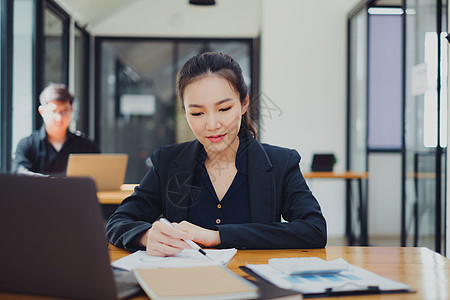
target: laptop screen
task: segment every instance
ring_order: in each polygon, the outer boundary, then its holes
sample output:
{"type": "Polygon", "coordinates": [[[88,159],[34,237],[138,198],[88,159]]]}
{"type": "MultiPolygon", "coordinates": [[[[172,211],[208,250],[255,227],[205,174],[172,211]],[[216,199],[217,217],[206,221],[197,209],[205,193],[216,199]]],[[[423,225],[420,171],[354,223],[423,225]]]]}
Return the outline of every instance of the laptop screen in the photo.
{"type": "Polygon", "coordinates": [[[70,154],[67,167],[66,176],[71,177],[77,177],[81,176],[86,177],[93,177],[98,191],[111,190],[120,190],[121,186],[124,182],[129,154],[121,153],[108,154],[102,153],[100,154],[70,154]]]}
{"type": "Polygon", "coordinates": [[[2,228],[2,263],[0,269],[0,291],[68,298],[89,299],[117,299],[116,290],[107,249],[108,244],[105,234],[102,213],[96,197],[96,188],[91,178],[57,178],[22,176],[7,174],[0,174],[0,189],[2,193],[0,204],[0,228],[2,228]]]}

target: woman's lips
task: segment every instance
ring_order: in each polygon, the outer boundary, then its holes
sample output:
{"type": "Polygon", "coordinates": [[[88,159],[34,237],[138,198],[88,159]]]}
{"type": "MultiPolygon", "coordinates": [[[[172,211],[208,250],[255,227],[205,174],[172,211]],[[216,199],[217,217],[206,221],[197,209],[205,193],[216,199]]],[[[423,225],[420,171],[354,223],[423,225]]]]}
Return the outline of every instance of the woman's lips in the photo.
{"type": "Polygon", "coordinates": [[[216,143],[222,141],[224,138],[226,134],[221,134],[223,135],[218,135],[208,136],[207,139],[209,139],[212,143],[216,143]]]}

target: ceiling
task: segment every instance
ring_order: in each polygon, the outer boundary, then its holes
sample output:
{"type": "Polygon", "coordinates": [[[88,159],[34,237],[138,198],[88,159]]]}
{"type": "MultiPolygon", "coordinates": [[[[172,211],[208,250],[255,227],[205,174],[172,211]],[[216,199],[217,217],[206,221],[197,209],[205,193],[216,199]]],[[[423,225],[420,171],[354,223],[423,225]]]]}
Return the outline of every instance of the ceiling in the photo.
{"type": "MultiPolygon", "coordinates": [[[[95,25],[100,23],[112,15],[116,14],[129,6],[139,2],[154,1],[156,5],[162,3],[158,3],[159,0],[94,0],[55,0],[58,4],[71,14],[78,23],[82,26],[88,26],[95,27],[95,25]]],[[[375,0],[376,6],[402,6],[403,0],[375,0]]],[[[179,7],[179,9],[186,9],[187,0],[162,0],[172,7],[179,7]]]]}
{"type": "Polygon", "coordinates": [[[119,11],[136,2],[142,0],[94,0],[55,0],[58,4],[71,14],[82,26],[92,25],[100,22],[109,16],[114,14],[119,11]]]}

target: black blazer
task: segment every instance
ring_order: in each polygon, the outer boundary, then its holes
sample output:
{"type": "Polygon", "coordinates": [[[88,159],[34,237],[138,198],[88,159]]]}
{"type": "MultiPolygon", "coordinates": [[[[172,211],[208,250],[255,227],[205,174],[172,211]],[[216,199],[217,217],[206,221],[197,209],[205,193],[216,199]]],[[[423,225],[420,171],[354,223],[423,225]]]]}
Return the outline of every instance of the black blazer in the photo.
{"type": "MultiPolygon", "coordinates": [[[[326,223],[319,205],[309,189],[299,169],[300,156],[297,151],[260,143],[247,133],[246,137],[242,140],[247,143],[249,196],[251,219],[251,223],[241,224],[228,224],[216,226],[220,233],[221,243],[220,247],[233,247],[241,249],[309,248],[325,247],[327,238],[326,223]],[[286,222],[281,223],[281,216],[286,222]]],[[[106,229],[108,237],[114,245],[131,250],[143,249],[138,243],[140,235],[149,229],[152,223],[162,215],[172,222],[187,220],[191,201],[195,198],[196,188],[191,185],[201,144],[196,141],[160,147],[151,156],[153,166],[130,197],[126,198],[107,222],[106,229]]]]}

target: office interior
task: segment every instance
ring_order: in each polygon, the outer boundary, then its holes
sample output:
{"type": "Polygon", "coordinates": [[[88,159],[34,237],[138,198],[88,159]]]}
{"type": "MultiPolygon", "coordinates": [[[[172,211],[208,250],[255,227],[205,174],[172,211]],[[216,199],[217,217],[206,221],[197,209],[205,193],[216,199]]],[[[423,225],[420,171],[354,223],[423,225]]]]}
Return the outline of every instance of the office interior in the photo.
{"type": "MultiPolygon", "coordinates": [[[[447,190],[447,114],[448,82],[447,1],[417,0],[413,1],[333,0],[316,1],[296,0],[216,0],[215,5],[203,6],[189,4],[188,0],[77,0],[1,0],[1,118],[0,171],[9,173],[16,143],[43,124],[37,112],[39,92],[50,82],[64,82],[76,96],[74,118],[71,129],[83,131],[95,139],[105,153],[128,153],[130,157],[125,183],[137,183],[151,166],[148,156],[157,146],[193,139],[176,99],[175,82],[176,71],[188,58],[203,51],[220,51],[231,55],[241,64],[255,104],[250,110],[258,124],[260,141],[295,149],[303,156],[300,165],[303,172],[310,172],[313,153],[333,153],[336,158],[334,172],[367,172],[368,177],[363,183],[367,209],[368,246],[424,246],[446,255],[449,249],[447,190]]],[[[345,180],[309,178],[307,182],[321,205],[328,224],[329,244],[346,245],[346,197],[350,194],[354,205],[353,224],[360,222],[356,186],[347,187],[345,180]]]]}

